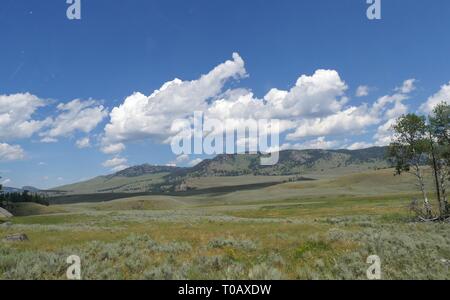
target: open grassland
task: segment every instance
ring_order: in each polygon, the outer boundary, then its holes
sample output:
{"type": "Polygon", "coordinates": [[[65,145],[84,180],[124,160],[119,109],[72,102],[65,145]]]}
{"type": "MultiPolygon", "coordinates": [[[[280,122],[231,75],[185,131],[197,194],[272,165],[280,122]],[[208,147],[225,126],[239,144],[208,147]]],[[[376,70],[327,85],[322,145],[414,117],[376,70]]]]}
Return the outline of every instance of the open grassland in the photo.
{"type": "MultiPolygon", "coordinates": [[[[450,224],[423,224],[413,222],[407,207],[413,197],[417,197],[413,181],[407,177],[392,177],[392,169],[353,175],[324,178],[316,181],[286,183],[258,189],[179,196],[143,196],[98,203],[89,203],[51,206],[45,211],[38,207],[22,207],[25,216],[14,217],[9,223],[0,224],[0,238],[13,233],[26,233],[30,240],[25,242],[0,242],[0,279],[64,279],[67,266],[66,257],[74,254],[81,257],[83,279],[366,279],[367,257],[376,254],[382,259],[382,278],[387,279],[450,279],[450,224]],[[32,215],[34,210],[40,215],[32,215]]],[[[215,177],[202,185],[206,187],[214,186],[215,177]]]]}

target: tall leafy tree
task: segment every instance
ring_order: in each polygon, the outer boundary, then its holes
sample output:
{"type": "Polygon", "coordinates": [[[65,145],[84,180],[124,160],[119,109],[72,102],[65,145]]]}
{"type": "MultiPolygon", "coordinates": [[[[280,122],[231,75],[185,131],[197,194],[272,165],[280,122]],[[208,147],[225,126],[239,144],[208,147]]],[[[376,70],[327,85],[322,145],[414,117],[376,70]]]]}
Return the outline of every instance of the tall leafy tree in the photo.
{"type": "Polygon", "coordinates": [[[427,136],[428,130],[425,117],[414,114],[408,114],[398,119],[397,122],[393,127],[394,133],[394,137],[389,149],[389,155],[395,164],[396,174],[400,175],[405,172],[413,174],[417,179],[417,184],[421,191],[423,198],[423,209],[419,212],[424,217],[428,219],[433,217],[432,207],[428,198],[424,176],[423,165],[427,158],[427,153],[430,153],[430,144],[428,134],[427,136]]]}
{"type": "Polygon", "coordinates": [[[430,122],[430,132],[433,137],[433,142],[435,145],[434,149],[436,161],[434,167],[436,174],[436,180],[441,198],[440,201],[440,208],[441,216],[448,217],[450,211],[447,192],[447,183],[449,179],[450,169],[450,105],[444,102],[436,106],[429,118],[430,122]]]}

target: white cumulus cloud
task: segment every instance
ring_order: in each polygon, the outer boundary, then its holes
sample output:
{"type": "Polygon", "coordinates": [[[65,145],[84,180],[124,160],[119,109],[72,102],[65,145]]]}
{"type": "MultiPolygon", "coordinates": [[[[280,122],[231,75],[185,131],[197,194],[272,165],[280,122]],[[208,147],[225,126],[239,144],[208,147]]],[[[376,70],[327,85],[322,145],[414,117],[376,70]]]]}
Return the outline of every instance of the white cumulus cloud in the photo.
{"type": "Polygon", "coordinates": [[[416,84],[416,79],[408,79],[403,82],[402,86],[396,88],[396,91],[403,94],[408,94],[410,93],[416,89],[415,82],[416,84]]]}
{"type": "Polygon", "coordinates": [[[123,150],[123,142],[151,137],[165,139],[171,134],[171,129],[172,123],[175,119],[184,118],[192,114],[196,110],[205,111],[208,105],[208,101],[217,96],[222,90],[227,81],[233,78],[238,79],[246,76],[246,72],[244,66],[244,62],[239,55],[235,53],[232,60],[227,61],[213,69],[212,71],[196,80],[188,81],[183,81],[178,79],[165,83],[160,89],[155,91],[149,96],[140,93],[136,93],[126,98],[123,104],[113,109],[110,114],[110,123],[105,126],[105,135],[103,139],[103,145],[104,152],[109,152],[123,150]],[[111,145],[120,145],[122,146],[111,147],[111,145]]]}
{"type": "Polygon", "coordinates": [[[0,143],[0,162],[3,161],[10,161],[21,160],[25,158],[25,153],[23,149],[18,145],[11,145],[4,143],[0,143]]]}
{"type": "Polygon", "coordinates": [[[26,93],[20,93],[22,94],[4,95],[0,95],[0,140],[7,140],[28,138],[43,128],[51,123],[51,119],[38,120],[32,119],[37,109],[46,105],[45,101],[32,94],[26,93]]]}
{"type": "Polygon", "coordinates": [[[111,159],[104,162],[102,165],[103,166],[107,168],[113,168],[122,165],[126,165],[127,161],[127,159],[125,158],[119,157],[115,157],[111,159]]]}
{"type": "Polygon", "coordinates": [[[318,118],[301,120],[295,132],[287,135],[287,140],[294,140],[307,137],[332,135],[360,133],[367,127],[378,123],[378,116],[372,114],[367,106],[363,105],[358,107],[350,107],[344,110],[323,118],[318,118]]]}
{"type": "Polygon", "coordinates": [[[308,140],[300,143],[290,144],[292,143],[286,143],[282,145],[280,150],[294,149],[299,150],[303,150],[324,149],[333,149],[338,148],[342,145],[342,141],[334,140],[328,140],[323,136],[324,137],[319,137],[315,139],[308,140]]]}
{"type": "Polygon", "coordinates": [[[410,98],[410,93],[416,89],[415,85],[416,79],[409,79],[404,81],[401,87],[396,88],[396,93],[384,96],[380,98],[374,103],[374,112],[381,114],[382,119],[376,133],[373,138],[374,140],[374,145],[379,146],[385,146],[390,144],[394,135],[392,128],[398,118],[407,113],[409,109],[403,102],[410,98]]]}
{"type": "Polygon", "coordinates": [[[78,131],[80,132],[87,133],[91,132],[108,115],[107,110],[95,100],[90,100],[84,101],[76,99],[67,103],[60,103],[57,107],[59,114],[53,121],[49,130],[40,134],[42,137],[42,141],[51,140],[57,140],[58,137],[66,137],[78,131]]]}
{"type": "Polygon", "coordinates": [[[430,97],[429,97],[427,101],[421,105],[420,110],[421,112],[429,114],[433,111],[434,107],[442,102],[444,102],[450,104],[450,82],[447,84],[442,86],[440,90],[435,94],[430,97]]]}
{"type": "Polygon", "coordinates": [[[185,81],[178,79],[165,83],[160,89],[147,96],[141,93],[136,93],[126,98],[122,104],[111,111],[109,124],[106,125],[102,144],[102,152],[110,154],[117,154],[124,150],[126,142],[151,138],[168,143],[171,137],[175,136],[192,125],[192,116],[195,111],[203,111],[206,119],[211,118],[227,121],[231,124],[239,126],[247,119],[281,119],[281,132],[297,127],[299,119],[323,118],[341,112],[348,100],[345,94],[347,86],[336,70],[317,70],[313,75],[303,75],[299,77],[294,87],[285,91],[277,89],[271,89],[263,99],[258,99],[250,90],[242,88],[223,91],[226,83],[233,79],[239,79],[246,76],[244,62],[238,53],[234,53],[233,59],[219,65],[208,73],[195,80],[185,81]]]}
{"type": "Polygon", "coordinates": [[[357,150],[369,148],[373,146],[373,144],[372,143],[364,142],[357,142],[350,145],[351,146],[345,147],[349,150],[357,150]]]}
{"type": "Polygon", "coordinates": [[[101,147],[101,151],[106,154],[116,154],[122,152],[126,148],[124,144],[122,143],[116,143],[114,144],[108,144],[104,145],[101,147]]]}
{"type": "Polygon", "coordinates": [[[265,99],[273,117],[283,118],[290,117],[309,117],[313,116],[320,117],[338,112],[347,103],[347,98],[343,96],[348,87],[345,82],[341,79],[337,71],[333,70],[317,70],[312,76],[302,75],[297,81],[295,86],[289,91],[284,91],[276,89],[272,89],[265,97],[265,99]]]}
{"type": "MultiPolygon", "coordinates": [[[[125,150],[127,142],[146,139],[152,139],[162,143],[169,143],[174,136],[189,136],[195,111],[203,111],[205,120],[214,119],[222,121],[223,125],[231,126],[233,130],[245,126],[247,120],[276,119],[280,121],[280,133],[285,133],[290,146],[295,147],[329,148],[345,145],[335,139],[327,140],[331,136],[365,134],[375,126],[380,126],[374,139],[377,144],[385,142],[389,138],[385,123],[390,122],[408,111],[408,106],[404,103],[415,88],[416,79],[405,80],[400,87],[395,88],[394,93],[379,98],[372,104],[351,105],[346,94],[348,87],[337,71],[321,69],[316,71],[311,75],[301,75],[292,88],[285,90],[274,88],[260,99],[248,88],[240,88],[224,90],[227,82],[247,76],[243,59],[235,52],[233,59],[220,64],[208,73],[195,80],[185,81],[178,79],[167,82],[149,96],[139,93],[135,93],[126,98],[122,104],[111,110],[109,123],[105,126],[101,150],[108,154],[117,154],[125,150]],[[313,140],[298,143],[308,138],[313,140]]],[[[361,97],[369,95],[369,85],[357,87],[356,96],[361,97]]],[[[347,147],[357,148],[364,144],[356,143],[347,147]]],[[[221,136],[221,132],[214,131],[207,134],[221,136]]],[[[172,164],[180,163],[179,159],[172,164]]]]}
{"type": "Polygon", "coordinates": [[[355,94],[357,98],[358,97],[365,97],[369,95],[369,87],[365,85],[362,85],[358,87],[355,94]]]}
{"type": "Polygon", "coordinates": [[[89,137],[85,137],[83,138],[82,138],[76,141],[76,144],[77,148],[81,149],[88,148],[92,145],[90,143],[90,139],[89,137]]]}

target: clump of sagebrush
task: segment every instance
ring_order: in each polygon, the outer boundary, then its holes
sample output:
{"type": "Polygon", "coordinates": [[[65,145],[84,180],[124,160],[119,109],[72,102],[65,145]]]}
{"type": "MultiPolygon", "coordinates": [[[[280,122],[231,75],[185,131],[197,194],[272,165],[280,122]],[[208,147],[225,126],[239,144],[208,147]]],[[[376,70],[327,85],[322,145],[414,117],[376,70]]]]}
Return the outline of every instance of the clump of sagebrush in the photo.
{"type": "Polygon", "coordinates": [[[282,273],[276,268],[268,265],[266,263],[262,263],[251,268],[248,274],[248,278],[252,280],[279,280],[283,279],[282,273]]]}
{"type": "Polygon", "coordinates": [[[246,277],[247,276],[245,268],[243,264],[239,263],[232,263],[225,269],[223,277],[223,278],[220,279],[227,280],[238,280],[246,277]]]}
{"type": "Polygon", "coordinates": [[[151,280],[183,280],[187,279],[187,275],[189,267],[188,263],[180,266],[176,266],[172,261],[167,261],[162,264],[155,267],[151,267],[144,271],[143,274],[142,279],[151,280]]]}
{"type": "Polygon", "coordinates": [[[351,252],[337,253],[333,264],[325,263],[326,272],[321,272],[321,267],[313,270],[301,270],[299,274],[300,278],[318,277],[322,279],[330,277],[337,279],[366,279],[365,271],[369,266],[366,262],[367,256],[376,255],[380,257],[382,265],[382,279],[450,279],[449,267],[443,263],[450,255],[450,232],[446,224],[437,225],[433,224],[412,224],[399,224],[381,225],[375,228],[364,228],[358,231],[342,231],[338,229],[331,230],[326,238],[331,241],[341,240],[350,241],[358,245],[358,249],[351,252]]]}
{"type": "Polygon", "coordinates": [[[1,253],[0,258],[0,279],[7,279],[32,280],[41,280],[59,278],[65,273],[65,266],[62,262],[64,257],[61,253],[51,253],[36,251],[26,251],[18,253],[12,249],[4,248],[0,250],[1,253]]]}
{"type": "Polygon", "coordinates": [[[218,271],[222,270],[227,266],[231,264],[231,258],[220,255],[216,255],[218,256],[200,256],[195,258],[194,261],[194,266],[195,264],[197,270],[201,273],[218,271]]]}
{"type": "MultiPolygon", "coordinates": [[[[254,266],[250,264],[246,266],[245,264],[234,259],[228,256],[217,255],[215,256],[200,256],[194,259],[194,261],[189,265],[188,274],[190,275],[189,279],[200,279],[204,280],[209,279],[232,280],[253,279],[270,280],[268,279],[278,280],[283,278],[281,271],[272,265],[269,261],[254,265],[254,266]]],[[[279,258],[274,258],[275,260],[279,258]]]]}
{"type": "Polygon", "coordinates": [[[149,241],[148,244],[149,249],[154,252],[173,253],[177,253],[188,252],[192,250],[192,246],[189,243],[185,242],[173,242],[165,244],[160,244],[154,241],[149,241]]]}
{"type": "Polygon", "coordinates": [[[241,250],[255,250],[258,248],[256,243],[250,240],[243,239],[243,240],[236,239],[232,237],[227,238],[219,237],[221,238],[216,238],[212,240],[208,244],[210,248],[224,248],[229,247],[241,250]]]}
{"type": "Polygon", "coordinates": [[[265,259],[266,262],[272,265],[275,265],[280,267],[284,267],[286,263],[283,257],[278,253],[273,252],[269,254],[265,259]]]}
{"type": "Polygon", "coordinates": [[[346,232],[342,230],[335,228],[333,228],[328,232],[327,239],[332,242],[340,241],[344,240],[346,236],[346,232]]]}

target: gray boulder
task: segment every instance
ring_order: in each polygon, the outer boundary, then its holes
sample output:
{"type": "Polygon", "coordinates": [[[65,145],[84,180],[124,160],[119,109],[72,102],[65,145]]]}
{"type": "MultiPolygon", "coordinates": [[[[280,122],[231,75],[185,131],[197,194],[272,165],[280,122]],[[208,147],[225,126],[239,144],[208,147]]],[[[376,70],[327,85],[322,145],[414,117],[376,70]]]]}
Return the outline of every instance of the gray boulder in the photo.
{"type": "Polygon", "coordinates": [[[9,218],[13,217],[13,215],[5,209],[4,209],[0,207],[0,218],[9,218]]]}
{"type": "Polygon", "coordinates": [[[4,239],[4,241],[11,242],[20,242],[27,241],[29,240],[26,234],[14,234],[12,235],[6,236],[4,239]]]}

